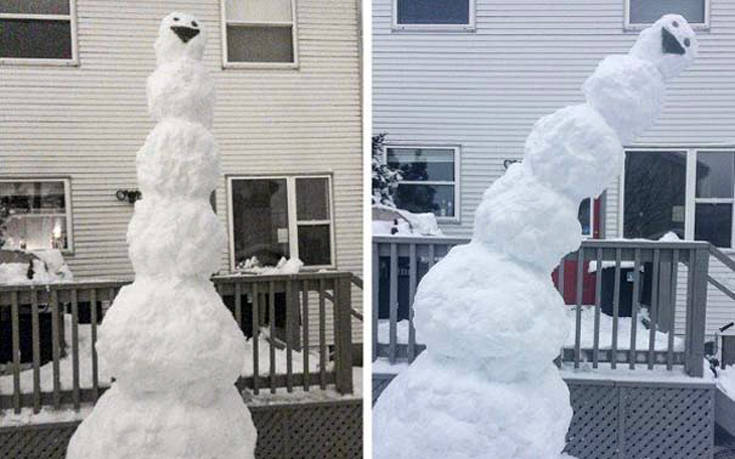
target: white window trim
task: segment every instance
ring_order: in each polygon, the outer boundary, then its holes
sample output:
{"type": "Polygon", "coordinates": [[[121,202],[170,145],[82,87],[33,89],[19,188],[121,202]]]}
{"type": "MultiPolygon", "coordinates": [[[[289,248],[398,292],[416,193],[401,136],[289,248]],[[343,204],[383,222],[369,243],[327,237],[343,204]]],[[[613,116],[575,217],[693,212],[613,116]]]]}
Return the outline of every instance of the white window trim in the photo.
{"type": "Polygon", "coordinates": [[[299,69],[299,54],[297,8],[297,0],[291,0],[292,14],[292,22],[276,22],[260,23],[233,21],[228,22],[226,14],[226,0],[220,0],[221,26],[221,35],[222,67],[225,69],[229,68],[236,69],[299,69]],[[240,25],[257,25],[292,26],[292,40],[294,61],[289,63],[271,62],[229,62],[228,57],[227,32],[227,25],[230,23],[240,25]]]}
{"type": "Polygon", "coordinates": [[[330,252],[331,263],[327,265],[306,265],[302,268],[307,271],[326,269],[336,269],[336,251],[333,182],[331,174],[321,173],[304,173],[302,174],[265,175],[230,175],[226,176],[227,184],[227,212],[230,268],[232,272],[236,271],[234,236],[233,200],[232,185],[235,180],[286,180],[289,233],[289,258],[298,258],[298,226],[302,226],[322,224],[330,224],[330,252]],[[328,182],[329,198],[329,219],[323,220],[306,220],[298,221],[297,216],[296,187],[295,180],[306,178],[326,178],[328,182]]]}
{"type": "MultiPolygon", "coordinates": [[[[630,0],[624,0],[624,30],[637,32],[649,27],[652,23],[631,23],[630,12],[630,0]]],[[[711,0],[702,0],[705,2],[704,9],[704,23],[689,23],[693,30],[708,30],[710,27],[711,0]]]]}
{"type": "Polygon", "coordinates": [[[392,30],[396,32],[474,32],[476,29],[476,0],[469,0],[469,13],[468,17],[469,21],[467,24],[398,24],[398,0],[392,0],[392,30]]]}
{"type": "MultiPolygon", "coordinates": [[[[684,228],[685,240],[694,241],[696,202],[733,202],[733,219],[731,233],[731,247],[720,247],[720,249],[729,252],[735,251],[735,199],[725,198],[696,198],[696,175],[697,153],[711,153],[722,152],[735,154],[735,146],[731,148],[723,147],[664,147],[659,146],[655,147],[631,147],[625,149],[625,153],[632,152],[678,152],[686,154],[685,212],[685,223],[684,228]]],[[[619,180],[618,216],[618,235],[623,239],[624,235],[625,171],[625,164],[619,180]]]]}
{"type": "Polygon", "coordinates": [[[70,9],[69,15],[36,14],[24,13],[0,13],[0,19],[23,19],[46,20],[67,20],[70,22],[71,36],[71,43],[72,59],[31,58],[16,58],[0,57],[0,65],[27,65],[50,66],[79,66],[77,22],[77,17],[76,0],[68,0],[70,9]]]}
{"type": "Polygon", "coordinates": [[[13,177],[0,177],[0,182],[13,182],[17,183],[22,182],[62,182],[64,185],[65,205],[66,207],[65,214],[68,244],[68,247],[60,250],[62,254],[69,255],[73,255],[74,253],[73,209],[71,195],[71,177],[47,176],[38,176],[36,177],[25,177],[21,178],[13,177]]]}
{"type": "MultiPolygon", "coordinates": [[[[593,196],[588,198],[584,198],[590,200],[590,214],[589,218],[590,224],[590,233],[586,235],[583,231],[581,235],[583,239],[593,239],[595,230],[595,204],[596,200],[593,196]]],[[[581,201],[580,204],[581,206],[581,201]]]]}
{"type": "Polygon", "coordinates": [[[420,149],[451,149],[454,153],[454,173],[455,179],[453,182],[449,181],[400,181],[399,183],[423,185],[454,185],[454,211],[455,215],[452,217],[446,217],[436,216],[437,222],[442,223],[453,223],[457,224],[461,223],[461,195],[460,191],[461,185],[460,167],[461,161],[461,145],[436,144],[391,142],[384,145],[383,154],[383,163],[387,164],[388,149],[393,148],[420,149]]]}

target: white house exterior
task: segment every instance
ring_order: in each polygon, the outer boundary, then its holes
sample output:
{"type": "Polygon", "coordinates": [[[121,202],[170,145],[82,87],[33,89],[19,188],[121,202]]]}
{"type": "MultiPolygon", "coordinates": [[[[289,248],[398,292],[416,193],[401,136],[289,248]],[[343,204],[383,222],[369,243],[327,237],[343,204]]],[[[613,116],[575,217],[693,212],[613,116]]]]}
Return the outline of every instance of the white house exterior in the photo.
{"type": "MultiPolygon", "coordinates": [[[[671,164],[670,197],[661,199],[656,188],[648,188],[641,203],[638,194],[630,192],[627,198],[641,205],[652,205],[659,199],[672,209],[649,226],[638,230],[629,216],[629,229],[624,230],[625,177],[610,184],[601,201],[599,235],[607,238],[628,237],[653,237],[656,229],[674,230],[684,238],[716,239],[727,252],[733,247],[733,191],[735,187],[735,73],[735,2],[724,0],[462,0],[448,3],[438,0],[375,0],[373,16],[373,133],[387,133],[388,162],[408,161],[420,148],[424,163],[404,190],[402,206],[437,213],[445,235],[470,237],[474,211],[484,190],[505,171],[506,162],[521,159],[525,139],[537,119],[566,105],[583,102],[581,85],[604,55],[627,52],[644,25],[666,12],[680,12],[697,28],[700,53],[696,63],[668,86],[667,103],[659,122],[633,145],[627,145],[628,165],[653,169],[661,161],[671,164]],[[699,167],[718,172],[709,178],[696,175],[699,167]],[[433,209],[425,206],[433,198],[433,209]]],[[[735,302],[710,287],[707,332],[735,319],[735,302]]],[[[710,274],[735,286],[735,275],[712,258],[710,274]]],[[[643,179],[628,175],[637,184],[643,179]]]]}
{"type": "MultiPolygon", "coordinates": [[[[126,278],[132,275],[125,237],[133,206],[116,198],[117,191],[136,190],[135,155],[154,124],[147,114],[145,84],[156,63],[153,48],[161,18],[173,11],[189,12],[198,18],[209,36],[204,59],[218,88],[213,133],[221,149],[223,177],[216,191],[216,211],[229,233],[229,248],[222,253],[221,271],[230,272],[235,265],[256,254],[265,263],[282,256],[298,256],[307,263],[306,269],[339,269],[360,275],[362,262],[361,93],[359,0],[168,0],[164,1],[52,0],[42,2],[3,2],[0,9],[0,36],[0,196],[20,195],[25,214],[10,223],[16,238],[7,247],[25,246],[29,249],[51,245],[60,246],[76,278],[126,278]]],[[[355,290],[353,300],[359,310],[360,297],[355,290]]],[[[356,337],[361,336],[361,326],[354,327],[356,337]]]]}

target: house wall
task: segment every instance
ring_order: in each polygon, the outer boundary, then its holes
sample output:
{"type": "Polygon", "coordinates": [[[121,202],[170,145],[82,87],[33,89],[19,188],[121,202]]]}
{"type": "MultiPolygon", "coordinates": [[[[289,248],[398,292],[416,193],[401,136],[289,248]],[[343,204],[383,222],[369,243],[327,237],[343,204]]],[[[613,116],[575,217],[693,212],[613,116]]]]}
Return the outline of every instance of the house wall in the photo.
{"type": "MultiPolygon", "coordinates": [[[[456,144],[461,146],[460,222],[440,225],[446,235],[470,237],[474,211],[484,190],[504,172],[504,159],[521,159],[525,140],[536,120],[564,106],[584,102],[580,87],[602,58],[609,54],[626,53],[635,41],[638,32],[624,30],[624,0],[476,0],[476,30],[472,32],[412,32],[391,30],[393,0],[373,0],[373,41],[373,133],[388,132],[388,142],[409,142],[435,144],[456,144]]],[[[735,1],[711,0],[711,24],[708,30],[698,31],[700,55],[695,65],[669,85],[666,105],[656,126],[633,145],[679,145],[732,143],[735,138],[735,59],[735,1]]],[[[605,237],[618,237],[618,206],[619,184],[615,180],[608,189],[605,222],[605,237]]],[[[711,292],[709,307],[712,319],[708,325],[710,331],[725,316],[735,318],[733,302],[717,292],[711,292]]],[[[735,286],[735,275],[729,272],[724,274],[735,286]]]]}
{"type": "MultiPolygon", "coordinates": [[[[71,177],[73,216],[74,253],[65,256],[77,278],[132,276],[125,237],[133,206],[116,200],[115,191],[121,188],[136,188],[135,155],[154,124],[147,115],[145,81],[155,67],[153,45],[161,18],[173,10],[186,11],[198,17],[209,35],[204,59],[218,89],[213,132],[220,145],[224,175],[217,190],[217,210],[223,224],[227,224],[226,174],[249,174],[325,172],[333,174],[337,268],[361,274],[362,226],[361,120],[358,0],[297,0],[299,69],[222,69],[220,0],[154,0],[139,1],[77,0],[79,66],[0,66],[0,176],[22,177],[51,175],[71,177]]],[[[229,253],[222,252],[222,270],[229,270],[229,253]]],[[[360,298],[356,291],[352,296],[359,310],[360,298]]],[[[361,327],[355,325],[355,337],[361,335],[361,327]]]]}

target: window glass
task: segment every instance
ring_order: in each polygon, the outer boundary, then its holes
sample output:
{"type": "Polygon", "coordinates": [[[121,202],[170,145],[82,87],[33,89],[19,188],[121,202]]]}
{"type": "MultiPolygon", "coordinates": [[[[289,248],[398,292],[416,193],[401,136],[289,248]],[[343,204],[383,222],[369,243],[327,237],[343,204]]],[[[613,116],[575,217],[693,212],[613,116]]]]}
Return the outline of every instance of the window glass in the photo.
{"type": "Polygon", "coordinates": [[[291,0],[226,0],[227,38],[228,62],[279,63],[291,63],[295,61],[294,53],[292,5],[291,0]]]}
{"type": "Polygon", "coordinates": [[[4,226],[1,238],[4,242],[3,248],[18,249],[37,249],[50,248],[69,249],[69,230],[67,226],[67,209],[65,181],[57,181],[12,181],[0,182],[0,221],[4,226]]]}
{"type": "Polygon", "coordinates": [[[298,245],[299,257],[306,266],[331,265],[331,237],[329,224],[323,225],[300,225],[298,229],[298,245]]]}
{"type": "Polygon", "coordinates": [[[731,247],[732,229],[732,204],[723,204],[697,203],[695,215],[695,240],[708,241],[718,247],[731,247]]]}
{"type": "Polygon", "coordinates": [[[705,0],[630,0],[630,9],[629,13],[630,23],[635,24],[649,24],[654,22],[664,15],[672,13],[679,14],[686,18],[688,22],[701,24],[705,22],[705,0]]]}
{"type": "Polygon", "coordinates": [[[0,0],[0,13],[25,14],[51,14],[66,15],[70,14],[70,7],[69,0],[0,0]]]}
{"type": "Polygon", "coordinates": [[[469,24],[470,11],[470,0],[397,0],[397,24],[469,24]]]}
{"type": "Polygon", "coordinates": [[[387,162],[388,166],[395,170],[400,170],[404,181],[455,181],[454,173],[455,169],[454,164],[454,150],[448,149],[393,148],[389,148],[387,152],[387,162]]]}
{"type": "Polygon", "coordinates": [[[58,20],[0,19],[0,58],[35,58],[58,59],[72,59],[71,25],[70,21],[58,20]]]}
{"type": "Polygon", "coordinates": [[[295,178],[296,185],[297,219],[301,221],[320,220],[326,220],[330,218],[329,213],[329,199],[328,178],[295,178]]]}
{"type": "Polygon", "coordinates": [[[578,217],[580,224],[582,228],[582,234],[586,236],[591,236],[592,234],[591,202],[592,201],[588,198],[581,202],[578,211],[578,217]]]}
{"type": "Polygon", "coordinates": [[[398,208],[417,213],[427,212],[431,212],[440,217],[455,217],[454,185],[433,185],[411,184],[399,183],[396,193],[395,202],[398,208]]]}
{"type": "Polygon", "coordinates": [[[624,238],[639,238],[658,239],[669,231],[676,233],[680,238],[684,239],[686,170],[686,154],[682,152],[628,152],[626,156],[624,202],[624,238]]]}
{"type": "Polygon", "coordinates": [[[235,264],[237,265],[254,256],[265,266],[273,266],[283,257],[290,258],[289,247],[289,233],[287,183],[285,179],[239,179],[232,181],[232,209],[235,264]]]}
{"type": "Polygon", "coordinates": [[[735,155],[731,152],[698,152],[697,157],[697,163],[696,198],[733,198],[733,192],[735,188],[735,155]]]}

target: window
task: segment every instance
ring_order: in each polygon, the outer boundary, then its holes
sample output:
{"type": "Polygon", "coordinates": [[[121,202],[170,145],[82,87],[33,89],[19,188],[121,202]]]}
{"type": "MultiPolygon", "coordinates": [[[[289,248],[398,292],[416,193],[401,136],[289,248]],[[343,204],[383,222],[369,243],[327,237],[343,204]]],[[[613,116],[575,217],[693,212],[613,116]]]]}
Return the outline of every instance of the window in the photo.
{"type": "Polygon", "coordinates": [[[223,29],[223,58],[225,66],[238,67],[295,67],[297,63],[297,38],[295,18],[295,0],[223,0],[223,20],[226,25],[223,29]]]}
{"type": "Polygon", "coordinates": [[[1,238],[4,242],[3,249],[26,249],[30,250],[56,248],[67,251],[72,251],[70,196],[70,183],[68,179],[30,179],[14,180],[0,180],[0,220],[4,220],[1,238]]]}
{"type": "Polygon", "coordinates": [[[76,34],[75,5],[74,0],[0,0],[0,62],[11,63],[29,63],[72,64],[76,63],[76,34]]]}
{"type": "Polygon", "coordinates": [[[397,30],[425,30],[453,31],[474,30],[475,17],[474,10],[474,0],[393,0],[393,27],[397,30]]]}
{"type": "Polygon", "coordinates": [[[623,210],[623,235],[627,238],[639,238],[658,239],[668,232],[673,232],[681,239],[708,241],[717,246],[727,248],[733,247],[733,204],[735,200],[735,152],[731,151],[685,149],[672,151],[659,150],[649,151],[630,151],[626,153],[623,210]]]}
{"type": "Polygon", "coordinates": [[[626,27],[638,30],[650,25],[664,15],[672,13],[683,15],[694,28],[701,28],[706,27],[709,23],[709,0],[626,0],[626,27]]]}
{"type": "Polygon", "coordinates": [[[588,198],[581,201],[578,211],[578,217],[582,230],[582,236],[585,238],[590,238],[594,237],[594,228],[595,224],[594,219],[594,206],[592,205],[593,199],[588,198]]]}
{"type": "Polygon", "coordinates": [[[459,147],[415,147],[386,147],[386,162],[392,169],[401,171],[402,177],[395,192],[394,201],[397,207],[416,213],[432,212],[436,215],[439,221],[458,221],[459,189],[458,191],[459,147]]]}
{"type": "Polygon", "coordinates": [[[331,176],[282,176],[249,178],[233,177],[228,178],[228,195],[231,209],[230,222],[231,264],[233,270],[239,264],[255,256],[265,266],[275,266],[281,258],[299,258],[307,267],[330,267],[334,265],[334,229],[331,205],[331,176]]]}

